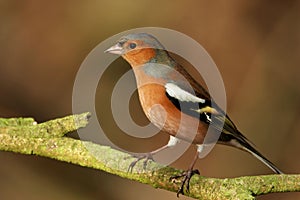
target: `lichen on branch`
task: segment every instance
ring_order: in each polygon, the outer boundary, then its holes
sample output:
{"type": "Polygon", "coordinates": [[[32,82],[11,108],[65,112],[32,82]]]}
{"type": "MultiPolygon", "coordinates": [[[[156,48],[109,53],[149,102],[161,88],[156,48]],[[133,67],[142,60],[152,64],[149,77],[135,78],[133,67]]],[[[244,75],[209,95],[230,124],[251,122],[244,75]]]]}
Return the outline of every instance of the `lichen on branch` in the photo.
{"type": "MultiPolygon", "coordinates": [[[[0,118],[0,150],[18,153],[41,156],[100,170],[117,175],[124,178],[150,185],[154,187],[176,192],[180,186],[180,182],[176,181],[170,181],[169,177],[182,173],[182,171],[170,167],[166,167],[154,162],[149,163],[146,170],[143,170],[143,164],[139,162],[132,173],[127,172],[128,167],[133,160],[128,158],[128,154],[111,148],[107,146],[102,146],[91,142],[65,137],[66,133],[85,127],[88,123],[90,113],[85,113],[77,115],[73,115],[37,124],[33,118],[9,118],[11,119],[0,118]]],[[[255,199],[255,196],[277,192],[300,192],[300,175],[277,175],[272,175],[250,176],[223,179],[211,178],[196,175],[191,179],[190,192],[186,195],[198,199],[255,199]]]]}

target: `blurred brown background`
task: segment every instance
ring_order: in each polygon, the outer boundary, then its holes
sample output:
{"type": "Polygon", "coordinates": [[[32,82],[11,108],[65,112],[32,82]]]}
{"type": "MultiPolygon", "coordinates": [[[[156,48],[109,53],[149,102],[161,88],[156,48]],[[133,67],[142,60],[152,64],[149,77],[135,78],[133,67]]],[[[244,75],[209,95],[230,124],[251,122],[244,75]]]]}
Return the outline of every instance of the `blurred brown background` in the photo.
{"type": "MultiPolygon", "coordinates": [[[[286,173],[300,173],[299,149],[300,141],[300,105],[300,66],[300,1],[261,0],[202,1],[125,1],[78,1],[74,0],[56,1],[33,1],[1,0],[0,5],[0,91],[0,117],[32,116],[39,122],[71,113],[73,82],[80,64],[91,50],[99,43],[114,34],[132,28],[149,26],[164,27],[182,32],[192,37],[205,47],[216,63],[223,77],[227,93],[228,111],[231,117],[246,136],[251,139],[264,154],[286,173]]],[[[39,157],[19,155],[0,151],[0,199],[124,199],[176,199],[175,194],[126,180],[98,171],[39,157]]],[[[199,161],[197,166],[204,176],[225,177],[272,173],[264,165],[246,153],[218,145],[209,156],[199,161]]],[[[275,194],[263,196],[257,199],[293,199],[300,198],[299,194],[291,193],[289,194],[275,194]]],[[[118,59],[117,63],[122,67],[109,71],[108,76],[117,76],[130,68],[124,61],[118,59]]],[[[190,149],[186,156],[175,163],[176,167],[185,168],[192,158],[190,149]]],[[[106,77],[104,85],[111,86],[110,79],[106,77]]],[[[112,123],[106,120],[105,124],[112,123]]],[[[181,199],[190,199],[182,196],[181,199]]]]}

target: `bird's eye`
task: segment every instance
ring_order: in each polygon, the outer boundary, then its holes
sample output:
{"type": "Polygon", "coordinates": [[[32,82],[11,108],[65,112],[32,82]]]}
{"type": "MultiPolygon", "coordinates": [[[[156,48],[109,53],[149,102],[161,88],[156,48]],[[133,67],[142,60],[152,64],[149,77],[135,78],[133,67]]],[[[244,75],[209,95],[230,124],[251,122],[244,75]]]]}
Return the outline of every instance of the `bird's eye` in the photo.
{"type": "Polygon", "coordinates": [[[136,48],[137,45],[134,43],[130,43],[129,45],[130,49],[132,49],[136,48]]]}

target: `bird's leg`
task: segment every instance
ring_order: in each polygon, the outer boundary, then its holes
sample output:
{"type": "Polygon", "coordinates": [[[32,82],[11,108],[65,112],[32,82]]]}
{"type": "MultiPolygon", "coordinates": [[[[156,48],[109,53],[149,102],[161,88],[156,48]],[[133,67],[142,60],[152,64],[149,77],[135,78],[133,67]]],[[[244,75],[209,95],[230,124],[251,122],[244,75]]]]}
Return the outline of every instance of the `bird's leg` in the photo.
{"type": "Polygon", "coordinates": [[[201,145],[199,145],[197,151],[193,160],[189,168],[182,174],[175,176],[171,177],[170,180],[178,179],[179,178],[184,177],[181,183],[181,185],[177,193],[177,196],[178,198],[180,194],[183,194],[184,196],[184,188],[186,185],[186,191],[189,192],[189,184],[191,179],[193,175],[198,174],[198,175],[200,174],[199,170],[196,169],[196,170],[193,169],[196,162],[198,158],[198,154],[200,153],[203,148],[201,145]]]}
{"type": "Polygon", "coordinates": [[[167,145],[165,145],[161,147],[160,148],[153,151],[146,153],[138,154],[131,156],[137,159],[135,160],[129,165],[128,170],[130,172],[132,172],[133,169],[138,162],[144,159],[143,164],[143,168],[145,171],[149,160],[154,161],[153,156],[159,152],[168,148],[175,146],[180,140],[172,136],[171,135],[167,145]]]}

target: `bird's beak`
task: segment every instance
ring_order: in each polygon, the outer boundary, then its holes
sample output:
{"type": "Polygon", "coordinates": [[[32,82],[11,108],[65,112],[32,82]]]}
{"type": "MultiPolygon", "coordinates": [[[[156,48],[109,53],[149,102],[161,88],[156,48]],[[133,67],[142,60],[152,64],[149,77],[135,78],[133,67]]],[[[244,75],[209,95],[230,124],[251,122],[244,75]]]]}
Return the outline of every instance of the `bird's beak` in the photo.
{"type": "Polygon", "coordinates": [[[117,44],[111,47],[104,51],[106,53],[110,53],[114,54],[121,55],[123,54],[123,50],[122,46],[118,43],[117,44]]]}

